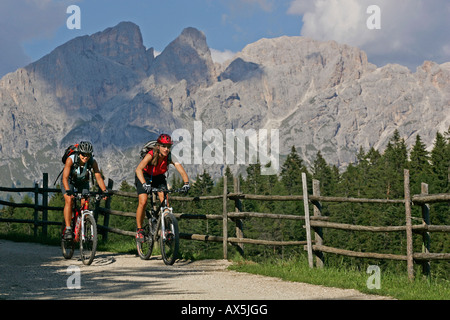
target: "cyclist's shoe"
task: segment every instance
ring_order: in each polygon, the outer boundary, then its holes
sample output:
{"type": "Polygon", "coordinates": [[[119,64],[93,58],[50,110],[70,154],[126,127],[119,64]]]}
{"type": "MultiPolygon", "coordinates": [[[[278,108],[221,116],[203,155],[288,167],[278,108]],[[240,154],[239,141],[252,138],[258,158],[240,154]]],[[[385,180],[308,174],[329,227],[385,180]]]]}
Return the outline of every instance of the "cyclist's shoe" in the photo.
{"type": "Polygon", "coordinates": [[[141,228],[139,228],[138,230],[137,228],[136,237],[136,241],[142,243],[145,241],[144,232],[145,231],[141,228]]]}
{"type": "Polygon", "coordinates": [[[67,241],[69,241],[73,240],[73,233],[71,228],[70,227],[66,227],[63,234],[63,239],[67,241]]]}

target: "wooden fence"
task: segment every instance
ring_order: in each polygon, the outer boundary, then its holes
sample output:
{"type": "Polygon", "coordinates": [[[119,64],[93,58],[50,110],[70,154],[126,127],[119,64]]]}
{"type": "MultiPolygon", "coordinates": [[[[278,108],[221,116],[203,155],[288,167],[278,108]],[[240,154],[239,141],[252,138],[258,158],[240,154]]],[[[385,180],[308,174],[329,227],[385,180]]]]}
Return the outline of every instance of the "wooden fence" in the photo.
{"type": "MultiPolygon", "coordinates": [[[[430,260],[450,260],[450,253],[430,253],[430,232],[450,232],[450,226],[430,225],[429,209],[431,204],[441,202],[450,202],[450,194],[442,194],[428,195],[427,184],[422,184],[422,193],[417,195],[410,196],[409,170],[404,170],[404,199],[370,199],[339,197],[326,197],[320,195],[320,182],[313,179],[313,195],[308,195],[306,175],[302,173],[302,195],[294,196],[289,196],[241,194],[238,180],[234,180],[234,193],[228,193],[227,179],[224,178],[223,194],[216,196],[184,197],[175,196],[171,197],[171,201],[199,201],[222,200],[222,211],[214,214],[201,215],[182,213],[176,213],[177,219],[203,219],[222,220],[223,231],[222,236],[181,233],[180,238],[188,240],[223,242],[223,258],[228,259],[228,244],[236,245],[242,254],[244,249],[244,244],[252,244],[276,246],[303,246],[307,252],[309,267],[314,268],[314,255],[317,267],[323,267],[323,253],[328,253],[353,257],[406,261],[408,277],[414,279],[413,261],[421,263],[425,274],[430,274],[430,260]],[[405,206],[405,225],[397,226],[366,226],[329,222],[327,217],[322,215],[322,202],[353,203],[399,204],[405,206]],[[406,255],[364,252],[345,250],[324,245],[323,228],[368,232],[406,232],[406,255]],[[250,217],[269,219],[304,221],[304,226],[306,230],[306,239],[294,241],[275,241],[244,238],[244,220],[250,217]],[[275,214],[242,211],[242,199],[265,201],[303,201],[305,215],[275,214]],[[422,209],[422,223],[418,225],[412,225],[411,205],[419,205],[422,209]],[[413,233],[419,233],[423,240],[423,249],[421,253],[413,253],[413,233]],[[236,237],[228,237],[228,224],[231,220],[235,225],[236,237]],[[228,211],[228,200],[234,200],[234,211],[228,211]],[[313,215],[310,215],[310,204],[313,204],[313,215]]],[[[25,192],[34,193],[35,204],[17,204],[5,201],[0,201],[0,205],[34,208],[34,219],[30,220],[0,218],[0,222],[33,223],[35,236],[38,227],[42,225],[42,234],[47,235],[47,225],[60,225],[61,222],[47,221],[47,210],[62,210],[62,207],[48,207],[48,193],[57,192],[61,190],[48,188],[48,175],[44,174],[43,187],[39,188],[37,184],[32,188],[8,188],[0,187],[0,191],[9,192],[25,192]],[[41,206],[38,203],[38,194],[43,194],[41,206]],[[42,220],[39,219],[39,211],[42,211],[42,220]]],[[[109,227],[109,216],[114,215],[135,218],[135,212],[124,212],[110,209],[110,201],[107,201],[104,208],[100,207],[98,202],[95,206],[95,215],[104,214],[104,225],[98,225],[99,231],[104,240],[108,238],[108,232],[129,236],[134,236],[135,232],[121,230],[116,228],[109,227]]],[[[113,191],[114,196],[137,198],[137,194],[119,191],[113,191]]],[[[108,180],[108,188],[113,190],[113,181],[108,180]]]]}
{"type": "Polygon", "coordinates": [[[47,237],[47,225],[61,225],[62,217],[60,222],[48,221],[48,210],[62,211],[63,207],[52,207],[48,206],[49,193],[61,192],[61,189],[48,188],[48,173],[43,173],[43,186],[41,189],[37,183],[32,188],[14,188],[0,187],[0,192],[27,193],[34,193],[34,204],[16,203],[0,200],[0,205],[13,207],[16,208],[30,208],[34,209],[33,219],[19,219],[9,218],[5,219],[0,216],[0,222],[19,223],[28,223],[34,225],[34,236],[37,236],[39,227],[42,227],[42,234],[47,237]],[[39,195],[42,195],[42,201],[39,205],[39,195]],[[42,219],[39,219],[39,212],[42,212],[42,219]]]}

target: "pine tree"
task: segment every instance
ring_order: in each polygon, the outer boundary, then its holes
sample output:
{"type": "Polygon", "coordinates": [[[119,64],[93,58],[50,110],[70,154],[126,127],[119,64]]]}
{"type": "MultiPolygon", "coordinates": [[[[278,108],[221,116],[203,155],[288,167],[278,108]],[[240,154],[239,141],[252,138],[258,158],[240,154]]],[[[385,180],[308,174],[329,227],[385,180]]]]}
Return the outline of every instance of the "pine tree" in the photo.
{"type": "Polygon", "coordinates": [[[444,137],[441,133],[437,132],[433,148],[431,153],[432,173],[433,171],[434,181],[433,186],[435,189],[429,192],[436,193],[442,193],[448,190],[448,182],[449,166],[449,162],[446,139],[444,137]]]}
{"type": "Polygon", "coordinates": [[[425,145],[421,140],[420,135],[417,135],[415,144],[412,149],[410,155],[410,159],[411,191],[414,194],[420,193],[420,186],[422,182],[428,182],[431,172],[430,157],[425,145]]]}
{"type": "Polygon", "coordinates": [[[337,181],[332,169],[327,163],[323,157],[320,151],[318,151],[316,158],[313,164],[312,173],[313,178],[320,181],[322,195],[333,195],[333,191],[336,189],[336,185],[337,181]]]}
{"type": "Polygon", "coordinates": [[[123,180],[121,184],[119,189],[120,191],[129,192],[136,192],[136,191],[135,187],[129,184],[128,184],[126,180],[123,180]]]}
{"type": "Polygon", "coordinates": [[[429,161],[430,159],[429,154],[426,150],[426,146],[422,143],[420,135],[417,135],[415,144],[412,149],[411,151],[410,158],[410,169],[415,172],[420,173],[418,172],[428,171],[430,167],[429,161]]]}
{"type": "Polygon", "coordinates": [[[202,193],[205,194],[209,194],[211,191],[214,185],[214,183],[212,179],[210,174],[205,170],[204,170],[202,175],[200,177],[202,181],[202,193]]]}
{"type": "Polygon", "coordinates": [[[296,150],[295,146],[292,146],[291,151],[286,160],[282,166],[280,175],[282,184],[284,185],[287,190],[289,194],[299,194],[302,189],[302,185],[301,174],[303,172],[307,172],[307,168],[303,165],[303,161],[298,154],[296,150]]]}
{"type": "Polygon", "coordinates": [[[261,177],[261,165],[258,161],[258,163],[249,165],[246,170],[247,172],[247,178],[245,182],[246,192],[252,193],[255,194],[259,194],[262,188],[261,177]]]}
{"type": "Polygon", "coordinates": [[[193,182],[191,184],[190,193],[191,195],[195,195],[197,196],[201,194],[201,188],[202,182],[200,177],[199,174],[196,174],[196,176],[193,180],[192,178],[193,182]]]}
{"type": "Polygon", "coordinates": [[[450,125],[448,129],[444,134],[444,137],[445,135],[447,141],[446,146],[445,153],[445,157],[447,160],[447,166],[448,168],[447,173],[448,171],[447,178],[447,187],[445,191],[446,193],[450,193],[450,125]]]}
{"type": "Polygon", "coordinates": [[[195,181],[192,185],[192,187],[190,193],[197,196],[201,196],[210,193],[214,185],[214,183],[210,175],[205,169],[201,175],[197,175],[195,181]]]}
{"type": "Polygon", "coordinates": [[[231,192],[234,192],[234,177],[229,166],[227,166],[225,170],[225,175],[227,178],[227,190],[231,192]]]}
{"type": "Polygon", "coordinates": [[[400,138],[399,130],[395,130],[394,134],[388,143],[387,147],[383,155],[384,165],[385,191],[385,196],[388,198],[402,198],[404,192],[403,179],[403,171],[408,167],[407,156],[407,148],[404,139],[400,138]]]}

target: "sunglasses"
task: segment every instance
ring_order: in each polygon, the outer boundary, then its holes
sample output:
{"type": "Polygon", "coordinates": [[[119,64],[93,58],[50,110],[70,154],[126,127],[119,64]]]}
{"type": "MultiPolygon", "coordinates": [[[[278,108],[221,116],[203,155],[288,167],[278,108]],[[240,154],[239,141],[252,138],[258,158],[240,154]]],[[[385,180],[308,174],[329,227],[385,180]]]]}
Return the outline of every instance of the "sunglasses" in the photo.
{"type": "Polygon", "coordinates": [[[80,155],[84,156],[82,157],[87,157],[87,158],[91,157],[91,154],[89,153],[80,153],[80,155]]]}
{"type": "Polygon", "coordinates": [[[170,150],[172,146],[173,145],[171,145],[164,144],[160,146],[163,148],[165,148],[170,150]]]}

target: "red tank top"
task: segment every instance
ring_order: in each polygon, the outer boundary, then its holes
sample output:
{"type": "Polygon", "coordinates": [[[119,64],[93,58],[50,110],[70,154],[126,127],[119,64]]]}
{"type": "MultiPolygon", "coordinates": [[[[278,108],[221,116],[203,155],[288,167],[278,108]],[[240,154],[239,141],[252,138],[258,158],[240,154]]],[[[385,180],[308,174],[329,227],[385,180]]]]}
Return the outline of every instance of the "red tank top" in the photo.
{"type": "MultiPolygon", "coordinates": [[[[154,176],[158,175],[163,174],[167,171],[169,163],[168,162],[168,156],[167,156],[162,159],[158,160],[158,164],[155,166],[153,166],[149,164],[144,168],[144,172],[145,172],[152,176],[153,175],[154,176]]],[[[151,151],[147,152],[153,156],[153,150],[149,150],[151,151]]]]}

